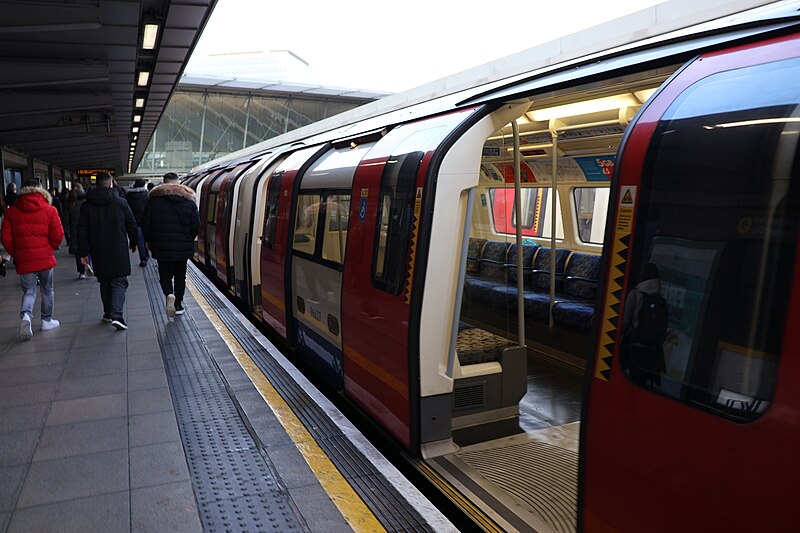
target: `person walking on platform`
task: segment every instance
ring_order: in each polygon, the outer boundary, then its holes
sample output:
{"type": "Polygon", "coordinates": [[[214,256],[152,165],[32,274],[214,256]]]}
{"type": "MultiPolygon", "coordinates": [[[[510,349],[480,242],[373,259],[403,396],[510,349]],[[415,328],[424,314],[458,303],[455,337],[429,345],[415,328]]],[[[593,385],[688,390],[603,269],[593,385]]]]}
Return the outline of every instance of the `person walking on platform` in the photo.
{"type": "Polygon", "coordinates": [[[76,267],[80,280],[87,279],[86,265],[84,265],[78,252],[78,241],[77,237],[78,231],[78,225],[81,207],[86,202],[86,195],[81,184],[75,183],[69,195],[67,211],[69,222],[69,237],[68,239],[69,253],[75,256],[76,267]]]}
{"type": "Polygon", "coordinates": [[[149,199],[149,192],[146,186],[146,179],[140,178],[134,182],[134,187],[129,189],[127,193],[126,199],[135,219],[137,225],[138,243],[138,248],[140,260],[139,267],[145,267],[149,258],[149,253],[145,245],[143,233],[141,225],[142,223],[142,216],[149,199]]]}
{"type": "Polygon", "coordinates": [[[166,299],[166,311],[168,316],[180,315],[185,312],[183,301],[184,297],[187,262],[194,254],[194,241],[199,231],[199,215],[194,192],[191,188],[180,184],[177,174],[171,172],[164,175],[164,184],[153,188],[150,193],[150,198],[142,218],[142,227],[146,242],[153,256],[157,260],[161,287],[166,299]]]}
{"type": "Polygon", "coordinates": [[[114,188],[113,178],[109,173],[101,172],[97,176],[97,186],[89,191],[86,196],[86,201],[81,208],[77,230],[78,236],[78,253],[84,265],[88,265],[91,254],[95,274],[100,284],[100,292],[104,310],[103,321],[110,322],[117,330],[124,330],[128,328],[123,316],[123,310],[128,283],[126,278],[131,273],[128,249],[135,253],[137,239],[135,219],[127,203],[114,188]]]}
{"type": "Polygon", "coordinates": [[[22,338],[28,340],[33,337],[32,323],[37,284],[40,288],[42,296],[41,313],[43,332],[60,327],[60,322],[53,318],[54,295],[53,272],[57,262],[54,253],[63,239],[63,228],[56,208],[50,205],[51,199],[50,195],[37,180],[28,180],[24,184],[14,205],[7,210],[0,231],[0,239],[4,247],[13,258],[20,278],[23,293],[20,316],[21,320],[20,333],[22,338]]]}
{"type": "Polygon", "coordinates": [[[17,188],[16,183],[12,182],[7,185],[5,195],[5,202],[8,208],[9,207],[13,206],[16,201],[18,197],[17,192],[17,188]]]}

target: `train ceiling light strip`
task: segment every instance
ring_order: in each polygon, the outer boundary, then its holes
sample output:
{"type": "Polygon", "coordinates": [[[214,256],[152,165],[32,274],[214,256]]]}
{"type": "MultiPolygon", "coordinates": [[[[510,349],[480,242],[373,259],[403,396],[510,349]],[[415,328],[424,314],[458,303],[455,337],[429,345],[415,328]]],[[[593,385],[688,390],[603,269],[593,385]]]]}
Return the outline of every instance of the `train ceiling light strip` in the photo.
{"type": "Polygon", "coordinates": [[[627,93],[553,107],[533,110],[526,113],[529,119],[535,122],[548,121],[548,120],[581,115],[587,115],[599,112],[641,105],[641,101],[633,94],[627,93]]]}

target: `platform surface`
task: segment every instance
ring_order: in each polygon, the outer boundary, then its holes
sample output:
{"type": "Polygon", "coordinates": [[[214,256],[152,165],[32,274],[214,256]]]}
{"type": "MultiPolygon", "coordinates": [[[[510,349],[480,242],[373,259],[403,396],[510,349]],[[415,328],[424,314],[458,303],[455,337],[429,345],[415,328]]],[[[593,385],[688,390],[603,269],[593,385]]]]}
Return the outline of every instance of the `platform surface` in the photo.
{"type": "Polygon", "coordinates": [[[141,269],[134,254],[124,316],[130,328],[122,332],[101,321],[102,309],[96,279],[79,280],[74,263],[65,246],[56,252],[54,317],[61,321],[60,328],[42,333],[38,297],[33,324],[33,340],[19,339],[21,287],[13,267],[0,282],[0,532],[41,531],[359,531],[453,531],[454,527],[329,405],[238,312],[192,270],[185,315],[167,318],[153,260],[141,269]],[[274,391],[288,385],[291,396],[302,396],[303,409],[281,407],[281,394],[274,391]],[[303,426],[323,427],[325,436],[303,433],[303,426]],[[343,464],[336,453],[363,461],[343,464]],[[225,322],[238,325],[233,333],[226,329],[225,322]],[[273,386],[266,375],[281,382],[273,386]]]}

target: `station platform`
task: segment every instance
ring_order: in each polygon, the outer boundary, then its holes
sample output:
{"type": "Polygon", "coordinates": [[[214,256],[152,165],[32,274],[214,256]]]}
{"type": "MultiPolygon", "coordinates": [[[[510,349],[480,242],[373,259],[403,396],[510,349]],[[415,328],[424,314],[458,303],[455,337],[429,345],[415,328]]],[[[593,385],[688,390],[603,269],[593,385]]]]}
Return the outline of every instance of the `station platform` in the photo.
{"type": "Polygon", "coordinates": [[[455,531],[455,527],[409,482],[299,373],[267,339],[190,264],[185,315],[169,318],[166,314],[154,259],[141,269],[134,253],[124,316],[130,329],[122,332],[103,322],[98,283],[92,278],[79,281],[73,258],[63,245],[56,253],[54,317],[62,322],[60,328],[42,333],[38,295],[31,341],[19,338],[20,284],[13,267],[0,282],[0,532],[91,531],[227,532],[240,531],[455,531]]]}

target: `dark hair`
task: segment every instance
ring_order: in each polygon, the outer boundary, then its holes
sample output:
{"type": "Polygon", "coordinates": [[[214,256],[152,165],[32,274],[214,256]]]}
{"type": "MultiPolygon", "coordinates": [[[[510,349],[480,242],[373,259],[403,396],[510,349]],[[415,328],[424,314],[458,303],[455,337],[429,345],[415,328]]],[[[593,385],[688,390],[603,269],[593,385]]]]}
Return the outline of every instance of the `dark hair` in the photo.
{"type": "Polygon", "coordinates": [[[139,178],[135,180],[134,184],[134,188],[139,188],[143,187],[147,184],[147,180],[143,178],[139,178]]]}
{"type": "Polygon", "coordinates": [[[40,187],[41,183],[38,179],[34,178],[27,178],[23,183],[23,187],[40,187]]]}
{"type": "Polygon", "coordinates": [[[8,194],[12,192],[12,189],[16,189],[16,183],[14,182],[9,182],[6,188],[6,194],[8,194]]]}
{"type": "Polygon", "coordinates": [[[113,179],[113,178],[110,173],[106,172],[101,172],[97,174],[96,179],[98,184],[103,183],[107,183],[113,179]]]}
{"type": "Polygon", "coordinates": [[[166,182],[174,182],[179,180],[179,178],[177,174],[173,172],[169,172],[165,174],[163,178],[165,183],[166,182]]]}
{"type": "Polygon", "coordinates": [[[149,191],[153,189],[155,185],[153,183],[149,182],[148,182],[146,186],[148,190],[149,191]]]}

